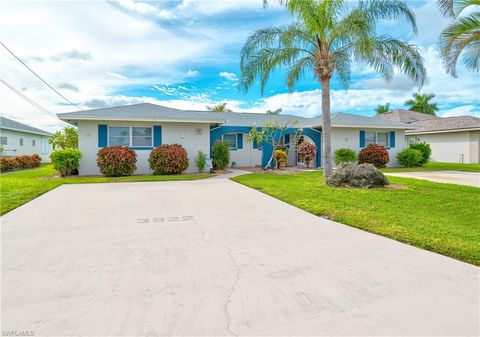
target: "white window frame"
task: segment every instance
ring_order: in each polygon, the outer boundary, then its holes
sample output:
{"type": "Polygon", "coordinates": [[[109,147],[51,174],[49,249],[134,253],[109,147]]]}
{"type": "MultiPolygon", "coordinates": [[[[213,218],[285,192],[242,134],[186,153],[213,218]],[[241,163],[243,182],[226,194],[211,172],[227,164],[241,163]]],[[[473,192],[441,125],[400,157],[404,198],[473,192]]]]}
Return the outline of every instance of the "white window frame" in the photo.
{"type": "MultiPolygon", "coordinates": [[[[387,136],[387,145],[383,147],[387,148],[390,148],[390,135],[389,131],[365,131],[365,146],[367,146],[370,144],[381,145],[379,144],[378,143],[378,134],[381,133],[385,133],[387,136]],[[375,143],[371,143],[367,142],[367,133],[373,133],[375,137],[374,142],[375,143]]],[[[381,146],[383,146],[382,144],[381,146]]]]}
{"type": "Polygon", "coordinates": [[[0,145],[8,145],[8,136],[1,136],[0,145]],[[5,140],[5,142],[2,141],[5,140]]]}
{"type": "Polygon", "coordinates": [[[41,150],[42,154],[47,154],[48,152],[48,139],[46,137],[42,137],[41,140],[41,150]]]}
{"type": "Polygon", "coordinates": [[[143,126],[141,125],[135,126],[115,125],[108,125],[107,132],[107,142],[109,147],[110,145],[110,128],[128,128],[129,130],[129,143],[128,147],[130,147],[134,149],[137,148],[153,148],[154,140],[154,133],[153,126],[143,126]],[[149,146],[133,146],[133,128],[147,128],[151,129],[151,145],[149,146]]]}
{"type": "Polygon", "coordinates": [[[235,145],[234,147],[230,147],[229,145],[229,150],[237,150],[238,148],[238,137],[237,133],[226,133],[221,135],[223,136],[221,137],[222,141],[225,141],[229,143],[230,144],[231,144],[230,142],[225,140],[224,137],[226,135],[233,135],[235,138],[235,145]]]}
{"type": "Polygon", "coordinates": [[[19,146],[24,146],[24,139],[23,138],[19,138],[19,146]]]}

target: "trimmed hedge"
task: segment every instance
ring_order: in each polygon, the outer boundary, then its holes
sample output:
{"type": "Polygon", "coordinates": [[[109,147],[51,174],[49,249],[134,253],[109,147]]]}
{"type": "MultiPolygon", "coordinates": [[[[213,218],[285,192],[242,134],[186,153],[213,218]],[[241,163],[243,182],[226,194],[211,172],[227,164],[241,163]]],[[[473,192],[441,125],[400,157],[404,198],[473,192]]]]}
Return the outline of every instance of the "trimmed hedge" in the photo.
{"type": "Polygon", "coordinates": [[[412,149],[419,150],[422,154],[422,160],[420,164],[422,165],[428,163],[430,159],[431,153],[432,151],[430,145],[424,142],[424,143],[411,144],[409,148],[412,149]]]}
{"type": "Polygon", "coordinates": [[[155,175],[165,175],[180,174],[188,168],[189,162],[187,152],[180,144],[164,144],[166,145],[161,145],[153,149],[148,159],[150,167],[155,175]]]}
{"type": "Polygon", "coordinates": [[[14,157],[4,157],[0,158],[0,171],[3,172],[14,170],[17,170],[31,168],[36,168],[40,166],[41,161],[41,157],[37,154],[31,155],[25,155],[14,157]]]}
{"type": "Polygon", "coordinates": [[[335,164],[338,165],[345,162],[350,162],[355,163],[357,160],[357,156],[356,152],[351,149],[347,148],[343,148],[339,149],[334,152],[335,160],[335,164]]]}
{"type": "Polygon", "coordinates": [[[99,150],[97,154],[97,165],[103,175],[108,177],[129,176],[133,174],[136,169],[137,156],[136,152],[127,147],[117,146],[112,147],[106,147],[99,150]]]}
{"type": "Polygon", "coordinates": [[[62,176],[67,176],[72,174],[72,170],[78,170],[79,166],[79,162],[82,155],[80,151],[76,149],[70,148],[55,150],[50,154],[50,158],[52,162],[53,166],[62,176]]]}
{"type": "Polygon", "coordinates": [[[422,164],[423,159],[424,159],[421,151],[416,149],[410,148],[408,148],[398,153],[397,158],[399,162],[402,166],[409,167],[421,166],[422,164]]]}
{"type": "Polygon", "coordinates": [[[368,146],[362,149],[359,153],[358,158],[359,164],[366,163],[373,164],[377,168],[384,168],[389,161],[389,155],[387,151],[383,146],[374,144],[369,144],[368,146]]]}

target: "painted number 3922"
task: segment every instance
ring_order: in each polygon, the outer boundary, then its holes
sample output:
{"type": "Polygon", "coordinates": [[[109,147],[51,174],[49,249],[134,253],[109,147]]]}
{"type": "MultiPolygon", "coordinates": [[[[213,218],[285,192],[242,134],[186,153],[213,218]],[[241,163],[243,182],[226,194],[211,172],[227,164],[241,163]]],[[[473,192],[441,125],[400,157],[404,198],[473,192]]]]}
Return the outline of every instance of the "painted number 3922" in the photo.
{"type": "Polygon", "coordinates": [[[149,223],[151,222],[156,223],[169,222],[186,221],[190,221],[194,219],[193,216],[173,216],[169,217],[163,217],[145,218],[141,218],[137,220],[137,223],[149,223]]]}

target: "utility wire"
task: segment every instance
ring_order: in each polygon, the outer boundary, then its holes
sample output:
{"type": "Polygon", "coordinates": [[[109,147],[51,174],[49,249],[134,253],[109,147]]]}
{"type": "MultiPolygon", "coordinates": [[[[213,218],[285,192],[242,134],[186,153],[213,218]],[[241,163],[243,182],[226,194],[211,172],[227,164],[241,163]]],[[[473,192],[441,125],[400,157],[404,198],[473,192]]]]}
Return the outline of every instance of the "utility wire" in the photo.
{"type": "Polygon", "coordinates": [[[71,105],[74,106],[80,110],[82,110],[80,107],[68,99],[59,92],[52,86],[48,83],[39,75],[33,70],[16,55],[2,42],[0,40],[0,44],[13,56],[31,72],[46,85],[58,95],[61,97],[71,105]]]}
{"type": "Polygon", "coordinates": [[[0,78],[0,82],[1,82],[11,90],[21,97],[22,98],[38,109],[47,114],[51,117],[56,119],[57,121],[58,119],[58,117],[53,113],[42,107],[42,106],[26,96],[18,90],[13,87],[5,81],[4,80],[0,78]]]}

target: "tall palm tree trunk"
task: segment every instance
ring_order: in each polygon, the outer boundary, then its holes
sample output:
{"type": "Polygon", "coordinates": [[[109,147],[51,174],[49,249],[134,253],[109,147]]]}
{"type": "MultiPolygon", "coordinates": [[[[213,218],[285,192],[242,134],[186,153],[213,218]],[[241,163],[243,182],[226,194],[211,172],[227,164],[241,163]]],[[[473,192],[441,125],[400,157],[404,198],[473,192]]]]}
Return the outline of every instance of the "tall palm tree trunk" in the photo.
{"type": "Polygon", "coordinates": [[[322,163],[324,175],[325,177],[329,177],[332,173],[331,145],[331,129],[330,106],[330,80],[328,79],[321,80],[322,92],[322,120],[323,118],[322,133],[323,137],[322,142],[323,148],[322,163]]]}

